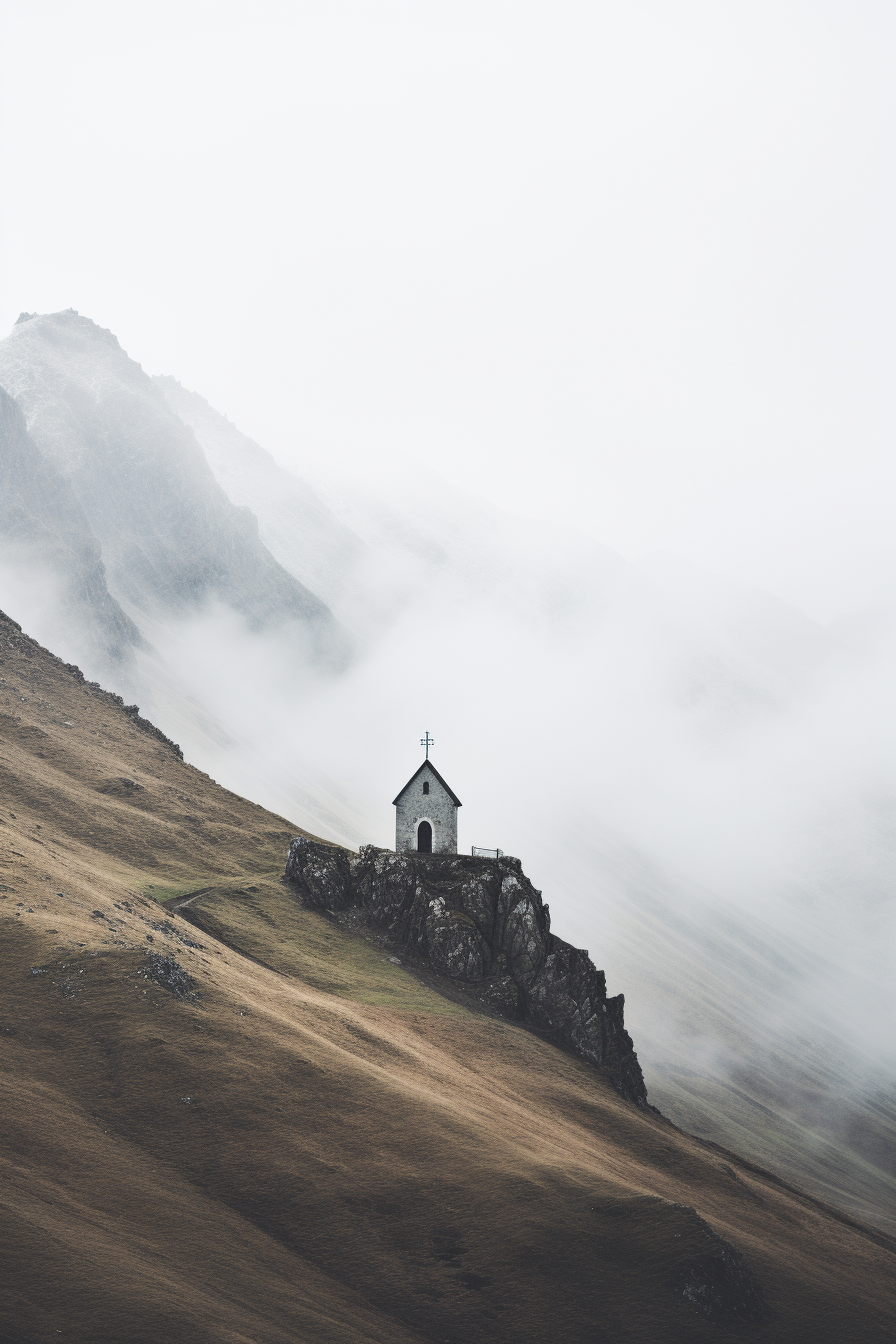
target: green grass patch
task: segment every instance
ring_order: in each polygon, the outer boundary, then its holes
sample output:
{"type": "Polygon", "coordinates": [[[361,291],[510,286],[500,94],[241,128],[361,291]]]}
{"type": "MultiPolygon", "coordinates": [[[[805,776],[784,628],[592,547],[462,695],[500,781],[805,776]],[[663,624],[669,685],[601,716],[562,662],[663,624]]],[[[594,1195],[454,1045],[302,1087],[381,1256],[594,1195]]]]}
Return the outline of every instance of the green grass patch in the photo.
{"type": "Polygon", "coordinates": [[[243,879],[243,885],[218,884],[189,907],[189,919],[210,935],[256,959],[278,972],[295,978],[313,988],[352,1001],[414,1013],[462,1015],[469,1011],[427,988],[401,966],[390,962],[388,952],[356,934],[347,932],[315,912],[308,910],[289,888],[262,876],[243,879]]]}
{"type": "Polygon", "coordinates": [[[145,880],[137,884],[140,893],[163,904],[167,904],[174,900],[207,890],[223,893],[231,890],[237,894],[260,882],[270,882],[280,876],[280,869],[275,872],[254,873],[222,878],[221,873],[189,875],[180,881],[162,880],[149,881],[145,880]]]}

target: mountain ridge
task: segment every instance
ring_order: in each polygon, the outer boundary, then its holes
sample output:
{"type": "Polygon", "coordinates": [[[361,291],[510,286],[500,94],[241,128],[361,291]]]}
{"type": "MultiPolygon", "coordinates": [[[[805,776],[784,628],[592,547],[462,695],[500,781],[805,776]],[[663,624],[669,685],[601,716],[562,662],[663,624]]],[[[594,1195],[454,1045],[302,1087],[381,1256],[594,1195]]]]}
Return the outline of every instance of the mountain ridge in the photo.
{"type": "Polygon", "coordinates": [[[32,440],[69,484],[99,542],[111,591],[139,624],[140,615],[176,617],[217,600],[239,612],[254,629],[291,624],[304,632],[314,656],[342,661],[346,653],[346,640],[324,603],[282,568],[259,540],[257,521],[248,510],[232,504],[215,478],[191,430],[171,411],[158,387],[123,350],[112,333],[70,310],[60,313],[27,317],[0,344],[0,382],[22,409],[32,440]]]}
{"type": "Polygon", "coordinates": [[[361,564],[372,562],[372,554],[359,537],[337,519],[306,482],[277,463],[272,455],[217,411],[199,394],[188,390],[170,375],[155,375],[152,382],[159,387],[172,411],[194,432],[217,480],[234,503],[249,508],[258,519],[263,542],[281,565],[333,607],[344,600],[361,564]]]}

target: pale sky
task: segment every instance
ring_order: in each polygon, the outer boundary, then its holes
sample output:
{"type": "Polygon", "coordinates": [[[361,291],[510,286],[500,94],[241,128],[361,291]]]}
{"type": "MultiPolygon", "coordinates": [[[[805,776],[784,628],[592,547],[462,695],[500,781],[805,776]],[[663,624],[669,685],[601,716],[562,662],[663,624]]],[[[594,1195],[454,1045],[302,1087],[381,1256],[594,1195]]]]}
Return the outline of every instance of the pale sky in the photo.
{"type": "Polygon", "coordinates": [[[566,520],[633,558],[668,550],[779,593],[821,619],[896,598],[892,367],[894,343],[894,5],[890,3],[685,2],[629,3],[342,3],[86,3],[3,3],[2,320],[72,306],[110,328],[147,371],[174,373],[291,465],[326,452],[409,453],[514,512],[566,520]]]}

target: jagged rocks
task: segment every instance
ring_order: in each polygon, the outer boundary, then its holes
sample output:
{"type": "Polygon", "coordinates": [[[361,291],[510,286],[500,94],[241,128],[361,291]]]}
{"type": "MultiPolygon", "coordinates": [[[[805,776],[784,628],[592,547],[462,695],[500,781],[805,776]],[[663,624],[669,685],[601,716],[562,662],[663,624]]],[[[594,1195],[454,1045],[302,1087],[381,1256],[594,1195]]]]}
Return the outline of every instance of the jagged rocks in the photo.
{"type": "Polygon", "coordinates": [[[435,970],[456,979],[471,981],[483,980],[488,974],[492,961],[491,948],[470,917],[462,911],[449,908],[443,896],[436,896],[429,904],[426,920],[425,939],[430,963],[435,970]]]}
{"type": "Polygon", "coordinates": [[[457,855],[416,855],[363,846],[357,857],[339,848],[299,838],[291,843],[285,875],[309,905],[336,918],[367,925],[390,945],[460,985],[475,990],[477,997],[502,1014],[517,1018],[549,1032],[583,1058],[607,1073],[621,1094],[643,1108],[648,1104],[640,1066],[623,1022],[623,995],[607,999],[604,973],[596,969],[587,954],[551,934],[549,910],[515,858],[489,860],[457,855]]]}
{"type": "Polygon", "coordinates": [[[163,954],[151,952],[147,956],[146,965],[138,974],[174,994],[177,998],[195,1000],[201,998],[198,993],[192,992],[195,982],[185,969],[173,958],[163,954]]]}

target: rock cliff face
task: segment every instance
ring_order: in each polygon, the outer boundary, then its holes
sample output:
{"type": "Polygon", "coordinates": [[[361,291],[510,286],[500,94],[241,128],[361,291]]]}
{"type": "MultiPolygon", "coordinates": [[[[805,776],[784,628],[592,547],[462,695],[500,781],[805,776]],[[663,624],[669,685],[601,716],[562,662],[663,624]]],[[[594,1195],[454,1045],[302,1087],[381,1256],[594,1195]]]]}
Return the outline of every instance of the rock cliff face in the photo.
{"type": "Polygon", "coordinates": [[[366,845],[358,854],[297,837],[290,847],[285,875],[309,905],[344,923],[363,923],[394,949],[465,989],[503,1015],[532,1024],[607,1074],[622,1096],[643,1108],[648,1107],[645,1085],[635,1051],[623,1023],[623,995],[607,998],[604,972],[597,970],[587,954],[551,934],[548,907],[522,870],[519,859],[488,860],[456,855],[398,854],[366,845]]]}
{"type": "Polygon", "coordinates": [[[0,569],[6,602],[19,601],[34,614],[36,631],[44,640],[53,634],[70,654],[80,657],[88,650],[103,669],[121,665],[141,642],[140,632],[109,592],[99,544],[69,483],[42,454],[28,433],[23,415],[15,401],[0,387],[0,569]]]}
{"type": "Polygon", "coordinates": [[[280,564],[332,608],[353,595],[361,580],[360,565],[368,572],[374,560],[369,548],[347,527],[339,521],[305,481],[279,465],[267,451],[245,435],[198,394],[189,391],[171,376],[158,376],[153,379],[173,413],[193,431],[220,486],[235,505],[249,509],[258,520],[260,540],[280,564]]]}

